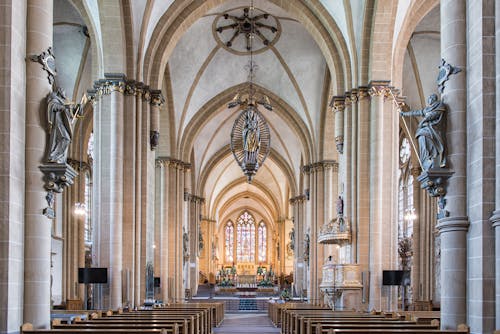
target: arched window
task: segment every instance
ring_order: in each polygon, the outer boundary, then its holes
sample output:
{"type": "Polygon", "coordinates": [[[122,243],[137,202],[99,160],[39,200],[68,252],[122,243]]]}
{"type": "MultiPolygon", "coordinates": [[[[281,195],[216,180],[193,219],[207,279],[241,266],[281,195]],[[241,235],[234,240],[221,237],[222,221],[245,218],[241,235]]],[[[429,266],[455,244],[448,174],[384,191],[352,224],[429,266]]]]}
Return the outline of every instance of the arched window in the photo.
{"type": "Polygon", "coordinates": [[[255,225],[253,216],[246,211],[238,218],[236,229],[237,227],[237,262],[255,262],[255,225]]]}
{"type": "Polygon", "coordinates": [[[226,262],[232,262],[234,261],[234,257],[233,253],[234,249],[234,227],[233,223],[230,221],[226,224],[225,233],[225,256],[226,262]]]}
{"type": "Polygon", "coordinates": [[[258,261],[261,262],[265,262],[267,259],[267,251],[266,253],[267,247],[267,231],[265,223],[262,220],[259,224],[258,231],[258,261]]]}
{"type": "Polygon", "coordinates": [[[398,211],[399,222],[398,223],[398,239],[411,238],[413,234],[413,222],[415,219],[415,209],[413,205],[413,177],[411,173],[412,166],[411,161],[411,149],[409,140],[407,138],[403,138],[401,142],[400,151],[400,164],[398,173],[399,177],[398,211]]]}
{"type": "Polygon", "coordinates": [[[85,218],[84,231],[85,243],[90,244],[92,243],[92,211],[91,202],[92,188],[92,184],[90,174],[88,171],[85,174],[85,181],[84,198],[84,202],[86,210],[85,218]]]}

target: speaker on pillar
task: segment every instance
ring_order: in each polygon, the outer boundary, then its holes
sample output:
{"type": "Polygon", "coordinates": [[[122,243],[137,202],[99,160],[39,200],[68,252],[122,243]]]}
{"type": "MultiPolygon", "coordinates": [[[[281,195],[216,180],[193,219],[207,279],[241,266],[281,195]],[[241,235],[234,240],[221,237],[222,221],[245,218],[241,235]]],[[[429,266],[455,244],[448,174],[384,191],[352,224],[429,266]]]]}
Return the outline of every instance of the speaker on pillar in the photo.
{"type": "Polygon", "coordinates": [[[405,286],[410,285],[410,271],[398,270],[384,270],[383,273],[383,277],[382,281],[383,285],[403,285],[405,286]]]}
{"type": "Polygon", "coordinates": [[[78,283],[90,284],[95,283],[106,284],[107,282],[107,268],[79,268],[78,271],[78,283]]]}

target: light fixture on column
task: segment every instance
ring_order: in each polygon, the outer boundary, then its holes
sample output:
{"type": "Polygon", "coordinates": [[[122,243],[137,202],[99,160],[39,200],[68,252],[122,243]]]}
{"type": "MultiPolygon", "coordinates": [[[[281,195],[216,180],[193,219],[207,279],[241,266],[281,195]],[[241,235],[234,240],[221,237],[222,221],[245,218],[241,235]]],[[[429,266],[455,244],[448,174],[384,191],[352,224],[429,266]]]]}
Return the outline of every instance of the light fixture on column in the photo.
{"type": "Polygon", "coordinates": [[[404,219],[405,220],[411,223],[416,220],[417,217],[415,213],[415,208],[413,207],[405,210],[404,219]]]}
{"type": "Polygon", "coordinates": [[[247,48],[250,52],[250,59],[248,64],[244,68],[249,71],[248,79],[249,83],[245,91],[238,92],[231,102],[227,105],[229,109],[238,106],[243,110],[237,118],[233,126],[231,134],[231,150],[237,162],[242,169],[247,178],[249,184],[259,168],[265,160],[270,150],[270,133],[268,125],[266,121],[258,109],[258,105],[262,105],[266,109],[271,111],[273,109],[267,96],[263,95],[257,99],[255,88],[253,82],[255,72],[258,68],[253,59],[253,42],[257,31],[253,14],[253,1],[251,6],[245,9],[246,25],[245,36],[247,40],[247,48]]]}

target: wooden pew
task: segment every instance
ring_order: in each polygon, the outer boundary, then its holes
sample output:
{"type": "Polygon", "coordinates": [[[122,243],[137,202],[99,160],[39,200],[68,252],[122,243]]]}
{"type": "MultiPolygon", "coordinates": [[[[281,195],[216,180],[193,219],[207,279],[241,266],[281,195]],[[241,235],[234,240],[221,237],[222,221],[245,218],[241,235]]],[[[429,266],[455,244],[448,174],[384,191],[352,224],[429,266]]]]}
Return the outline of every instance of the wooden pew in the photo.
{"type": "MultiPolygon", "coordinates": [[[[123,334],[125,330],[121,329],[33,329],[32,324],[26,323],[21,326],[21,333],[26,334],[90,334],[88,333],[97,334],[123,334]]],[[[177,326],[173,326],[172,328],[154,329],[127,329],[126,332],[128,334],[180,334],[177,326]]]]}

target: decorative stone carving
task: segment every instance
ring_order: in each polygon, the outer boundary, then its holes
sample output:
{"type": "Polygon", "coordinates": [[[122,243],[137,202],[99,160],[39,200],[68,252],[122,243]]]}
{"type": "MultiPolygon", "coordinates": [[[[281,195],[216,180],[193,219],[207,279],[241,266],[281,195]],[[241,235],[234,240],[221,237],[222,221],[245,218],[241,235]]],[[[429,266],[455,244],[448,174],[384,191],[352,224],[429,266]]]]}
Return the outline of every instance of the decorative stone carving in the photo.
{"type": "Polygon", "coordinates": [[[439,100],[436,94],[431,94],[428,99],[428,104],[424,109],[405,112],[400,112],[400,116],[419,116],[423,117],[419,124],[415,135],[419,144],[419,156],[423,171],[426,171],[432,168],[444,168],[446,165],[446,158],[444,134],[442,127],[445,122],[446,106],[441,100],[439,100]]]}
{"type": "Polygon", "coordinates": [[[361,272],[358,264],[334,264],[332,258],[330,255],[322,269],[322,281],[319,286],[320,290],[325,294],[325,298],[329,307],[333,310],[340,308],[340,309],[359,305],[361,297],[360,292],[362,288],[361,277],[361,272]],[[357,300],[342,300],[343,294],[349,291],[350,292],[357,292],[354,294],[350,294],[357,300]]]}
{"type": "Polygon", "coordinates": [[[308,265],[309,265],[310,247],[310,238],[309,233],[306,233],[304,237],[304,247],[303,256],[304,262],[308,265]]]}
{"type": "Polygon", "coordinates": [[[316,162],[308,165],[304,165],[302,168],[302,172],[307,175],[308,174],[317,173],[315,172],[323,171],[326,169],[331,169],[335,172],[338,172],[338,168],[339,166],[337,162],[333,160],[326,160],[324,161],[316,162]]]}
{"type": "Polygon", "coordinates": [[[333,110],[335,114],[335,139],[337,150],[340,154],[343,154],[344,138],[344,120],[345,100],[345,96],[334,96],[330,102],[330,106],[333,110]]]}
{"type": "Polygon", "coordinates": [[[185,230],[183,233],[183,257],[184,263],[186,263],[190,256],[189,249],[189,235],[185,230]]]}
{"type": "Polygon", "coordinates": [[[439,67],[439,72],[437,80],[438,89],[441,94],[443,93],[446,81],[448,80],[450,75],[455,74],[461,72],[461,69],[453,66],[446,62],[445,59],[441,59],[441,63],[439,67]]]}
{"type": "Polygon", "coordinates": [[[350,225],[347,221],[342,215],[338,217],[333,219],[329,222],[324,224],[320,229],[318,239],[318,243],[325,244],[337,244],[341,245],[349,243],[351,240],[351,230],[350,225]]]}
{"type": "Polygon", "coordinates": [[[39,167],[44,175],[44,186],[47,191],[46,199],[48,206],[43,210],[43,214],[47,216],[48,218],[53,219],[55,218],[55,213],[53,209],[54,197],[54,193],[61,193],[64,188],[72,184],[76,175],[78,174],[69,164],[65,163],[51,163],[49,164],[45,164],[39,167]]]}
{"type": "Polygon", "coordinates": [[[439,99],[436,94],[431,94],[428,99],[428,104],[424,109],[405,112],[400,112],[400,116],[419,116],[423,117],[419,124],[415,135],[419,144],[419,159],[422,169],[422,174],[416,179],[421,183],[421,187],[427,190],[432,197],[438,197],[438,203],[439,207],[438,218],[448,217],[448,213],[444,208],[446,204],[444,197],[446,193],[447,179],[454,173],[446,167],[446,141],[444,136],[445,132],[443,128],[446,122],[445,119],[447,108],[445,104],[439,99]]]}
{"type": "Polygon", "coordinates": [[[293,252],[295,248],[295,232],[294,227],[292,227],[289,233],[290,242],[289,245],[290,250],[293,252]]]}
{"type": "Polygon", "coordinates": [[[48,47],[47,51],[43,51],[41,54],[37,55],[32,55],[28,57],[32,61],[37,62],[41,64],[43,68],[43,70],[47,72],[49,84],[53,85],[55,81],[55,76],[57,75],[55,63],[55,57],[52,51],[52,47],[48,47]]]}
{"type": "Polygon", "coordinates": [[[49,137],[46,153],[46,161],[49,163],[66,163],[68,148],[72,140],[74,123],[76,122],[77,116],[81,116],[83,110],[83,106],[87,101],[85,94],[80,104],[71,104],[67,99],[64,92],[61,88],[57,88],[48,94],[47,99],[47,121],[49,125],[48,131],[49,137]]]}

